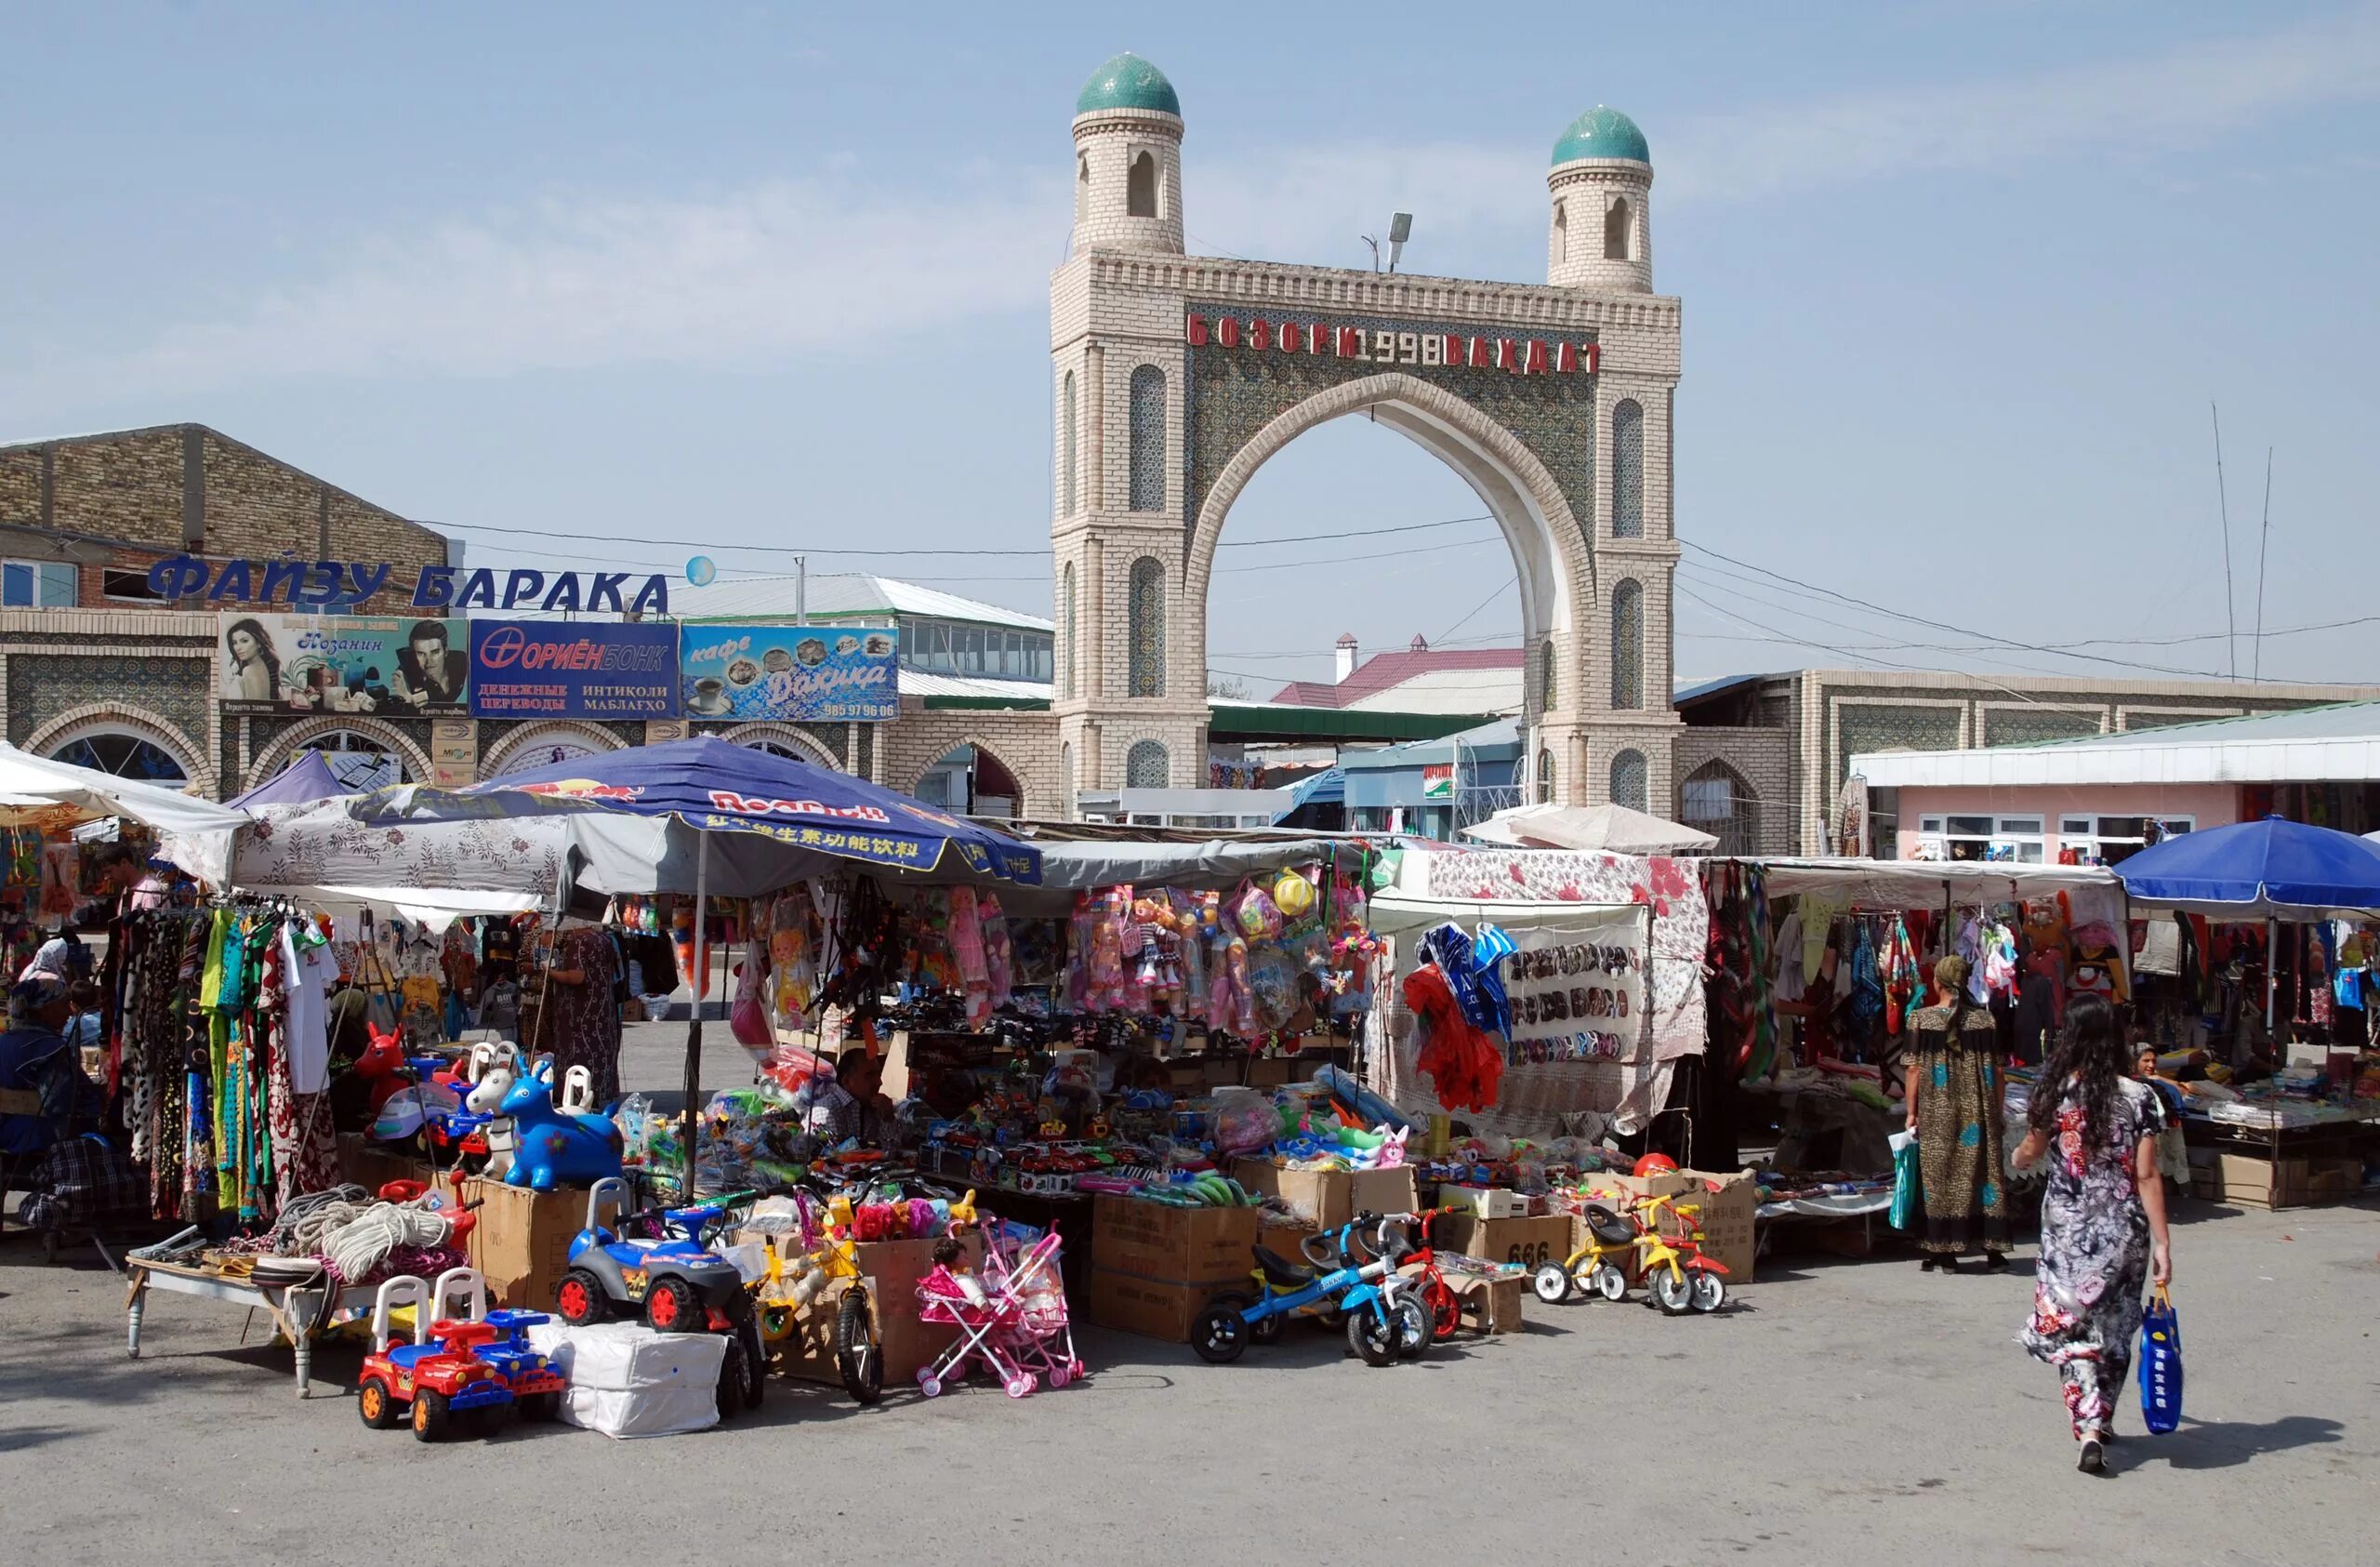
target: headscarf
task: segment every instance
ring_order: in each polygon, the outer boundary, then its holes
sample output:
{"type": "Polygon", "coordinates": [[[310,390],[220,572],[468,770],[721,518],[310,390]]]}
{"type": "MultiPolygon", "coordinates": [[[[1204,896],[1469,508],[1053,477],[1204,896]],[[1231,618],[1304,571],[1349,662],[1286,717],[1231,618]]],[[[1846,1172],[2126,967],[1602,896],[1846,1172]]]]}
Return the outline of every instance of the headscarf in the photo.
{"type": "Polygon", "coordinates": [[[46,941],[18,976],[20,984],[40,974],[57,978],[62,983],[71,978],[72,945],[61,936],[46,941]]]}
{"type": "Polygon", "coordinates": [[[1949,1004],[1957,1004],[1971,972],[1968,960],[1952,953],[1937,960],[1933,970],[1934,982],[1949,1004]]]}
{"type": "Polygon", "coordinates": [[[69,988],[67,980],[62,976],[45,972],[30,972],[10,989],[8,1003],[9,1021],[17,1025],[29,1025],[37,1021],[37,1015],[46,1008],[66,999],[69,988]]]}

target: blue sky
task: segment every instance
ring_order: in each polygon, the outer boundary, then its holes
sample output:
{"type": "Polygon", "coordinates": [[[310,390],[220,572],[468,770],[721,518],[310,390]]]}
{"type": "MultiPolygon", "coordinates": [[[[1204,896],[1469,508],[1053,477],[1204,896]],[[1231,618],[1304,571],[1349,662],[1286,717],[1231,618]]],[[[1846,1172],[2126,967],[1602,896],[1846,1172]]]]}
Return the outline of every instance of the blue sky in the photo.
{"type": "MultiPolygon", "coordinates": [[[[700,543],[735,578],[784,569],[734,545],[1042,548],[1050,501],[1045,289],[1067,239],[1070,104],[1091,67],[1127,46],[1160,63],[1184,101],[1184,208],[1194,250],[1355,266],[1390,209],[1417,214],[1408,271],[1542,280],[1547,149],[1568,118],[1599,100],[1633,114],[1653,146],[1656,286],[1685,301],[1676,494],[1681,535],[1760,568],[1964,629],[1945,632],[1754,577],[1689,549],[1679,601],[1681,677],[1824,661],[2086,673],[2117,666],[2000,645],[1998,638],[2178,671],[2228,667],[2208,400],[2221,401],[2241,631],[2253,623],[2264,454],[2277,447],[2264,620],[2276,632],[2367,614],[2373,498],[2380,493],[2373,259],[2380,234],[2380,9],[2366,6],[1963,3],[1642,7],[1622,37],[1574,6],[1504,5],[1474,29],[1389,1],[1359,7],[794,7],[93,6],[20,12],[1,60],[0,439],[195,418],[471,540],[475,561],[676,563],[700,543]]],[[[1398,538],[1431,552],[1368,558],[1360,543],[1236,550],[1212,603],[1211,662],[1255,686],[1323,672],[1341,630],[1375,647],[1515,634],[1509,562],[1484,524],[1398,538]]],[[[1310,433],[1266,466],[1235,512],[1226,541],[1469,517],[1476,498],[1416,446],[1352,420],[1310,433]]],[[[871,563],[820,554],[813,570],[874,566],[1048,613],[1044,556],[871,563]]],[[[2268,678],[2380,679],[2380,624],[2267,638],[2268,678]]]]}

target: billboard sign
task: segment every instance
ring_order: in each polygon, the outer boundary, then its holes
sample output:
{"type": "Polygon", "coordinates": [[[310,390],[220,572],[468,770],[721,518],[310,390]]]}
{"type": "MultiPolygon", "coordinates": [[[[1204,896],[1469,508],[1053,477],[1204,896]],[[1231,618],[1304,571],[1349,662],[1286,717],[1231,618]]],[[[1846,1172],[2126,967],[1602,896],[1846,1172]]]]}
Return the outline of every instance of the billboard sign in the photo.
{"type": "Polygon", "coordinates": [[[690,719],[778,720],[791,722],[884,722],[898,717],[898,631],[888,627],[682,624],[679,669],[683,713],[690,719]]]}
{"type": "Polygon", "coordinates": [[[679,629],[675,624],[494,620],[469,622],[470,706],[474,718],[640,719],[674,716],[678,709],[679,629]]]}
{"type": "Polygon", "coordinates": [[[218,695],[225,702],[310,711],[390,715],[458,712],[469,706],[469,661],[466,622],[461,619],[226,613],[218,615],[218,695]]]}

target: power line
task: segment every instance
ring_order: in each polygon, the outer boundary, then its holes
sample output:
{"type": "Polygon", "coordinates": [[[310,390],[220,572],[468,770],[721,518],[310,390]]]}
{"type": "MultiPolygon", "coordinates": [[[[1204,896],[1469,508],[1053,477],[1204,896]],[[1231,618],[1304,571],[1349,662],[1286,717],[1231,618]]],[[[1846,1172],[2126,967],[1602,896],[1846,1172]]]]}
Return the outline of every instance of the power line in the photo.
{"type": "Polygon", "coordinates": [[[2013,641],[1987,632],[1900,611],[1765,568],[1682,538],[1678,541],[1686,547],[1764,576],[1863,609],[1933,629],[1981,639],[2013,651],[2058,656],[2145,671],[2197,679],[2210,678],[2205,671],[2156,665],[2013,641]]]}

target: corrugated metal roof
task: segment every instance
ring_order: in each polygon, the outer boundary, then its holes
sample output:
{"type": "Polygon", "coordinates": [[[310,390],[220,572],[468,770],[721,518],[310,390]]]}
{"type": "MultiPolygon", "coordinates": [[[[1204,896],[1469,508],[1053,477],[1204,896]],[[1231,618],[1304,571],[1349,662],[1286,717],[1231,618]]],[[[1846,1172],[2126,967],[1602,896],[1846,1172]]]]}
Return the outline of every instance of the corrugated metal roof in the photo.
{"type": "MultiPolygon", "coordinates": [[[[814,621],[905,615],[1052,632],[1051,619],[876,574],[814,573],[808,578],[805,595],[807,618],[814,621]]],[[[796,588],[790,576],[736,581],[732,576],[703,588],[673,586],[672,599],[682,618],[792,618],[796,588]]]]}
{"type": "Polygon", "coordinates": [[[1869,753],[1852,757],[1851,767],[1874,788],[2090,784],[2268,783],[2380,779],[2380,702],[2352,702],[2145,729],[2066,740],[1949,751],[1869,753]]]}
{"type": "Polygon", "coordinates": [[[1054,694],[1052,683],[1008,679],[954,676],[916,670],[904,666],[899,671],[899,691],[903,697],[986,698],[1010,698],[1019,701],[1050,701],[1054,694]]]}

